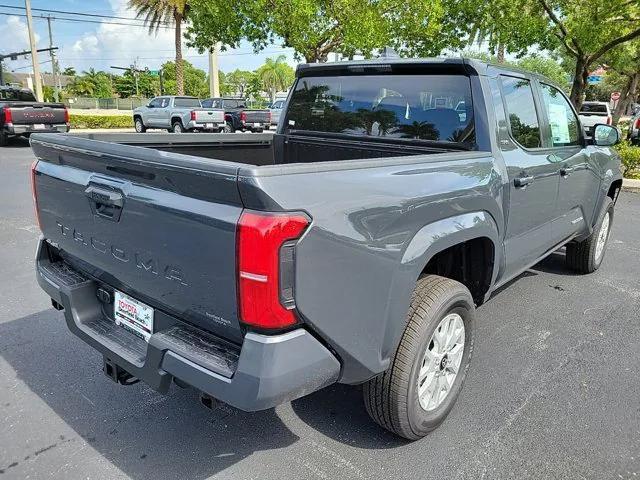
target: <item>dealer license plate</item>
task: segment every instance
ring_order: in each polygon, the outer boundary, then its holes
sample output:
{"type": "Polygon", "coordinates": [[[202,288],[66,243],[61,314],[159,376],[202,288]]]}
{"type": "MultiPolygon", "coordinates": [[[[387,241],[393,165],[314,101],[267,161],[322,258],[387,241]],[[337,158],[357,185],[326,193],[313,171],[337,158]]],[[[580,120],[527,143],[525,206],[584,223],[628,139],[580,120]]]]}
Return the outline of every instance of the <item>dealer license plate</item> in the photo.
{"type": "Polygon", "coordinates": [[[205,126],[205,128],[210,129],[214,128],[213,127],[213,123],[206,123],[205,126]]]}
{"type": "Polygon", "coordinates": [[[31,127],[34,129],[45,129],[45,125],[43,124],[35,124],[31,127]]]}
{"type": "Polygon", "coordinates": [[[116,324],[123,327],[138,336],[148,341],[153,332],[154,312],[153,308],[119,291],[115,291],[114,314],[116,324]]]}

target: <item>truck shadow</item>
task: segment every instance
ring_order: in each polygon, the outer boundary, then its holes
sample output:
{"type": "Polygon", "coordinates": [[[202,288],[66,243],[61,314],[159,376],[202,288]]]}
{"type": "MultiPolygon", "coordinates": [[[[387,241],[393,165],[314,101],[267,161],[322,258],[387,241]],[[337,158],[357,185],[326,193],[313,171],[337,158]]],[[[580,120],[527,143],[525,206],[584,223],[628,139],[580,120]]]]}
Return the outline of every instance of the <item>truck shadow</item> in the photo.
{"type": "MultiPolygon", "coordinates": [[[[77,446],[85,442],[103,457],[131,478],[184,478],[203,479],[232,466],[255,452],[283,448],[297,442],[299,438],[288,429],[273,409],[255,413],[245,413],[222,404],[211,410],[198,405],[196,391],[173,388],[169,395],[162,396],[141,383],[125,388],[110,382],[101,372],[101,359],[98,354],[68,332],[60,313],[49,309],[29,316],[0,324],[0,355],[15,372],[16,376],[48,407],[78,435],[68,435],[64,426],[57,428],[66,435],[55,435],[55,441],[51,441],[51,432],[43,431],[42,438],[14,438],[14,442],[26,444],[28,439],[32,450],[16,458],[0,459],[0,469],[7,473],[25,471],[41,451],[57,450],[60,457],[69,453],[66,443],[75,442],[77,446]]],[[[4,404],[5,413],[14,408],[37,411],[42,409],[38,400],[29,395],[24,403],[13,405],[15,399],[4,404]]],[[[56,425],[58,421],[52,420],[47,425],[56,425]]]]}
{"type": "MultiPolygon", "coordinates": [[[[7,147],[28,147],[30,146],[29,139],[24,137],[9,137],[7,140],[7,147]]],[[[0,147],[0,152],[1,152],[4,147],[0,147]]]]}

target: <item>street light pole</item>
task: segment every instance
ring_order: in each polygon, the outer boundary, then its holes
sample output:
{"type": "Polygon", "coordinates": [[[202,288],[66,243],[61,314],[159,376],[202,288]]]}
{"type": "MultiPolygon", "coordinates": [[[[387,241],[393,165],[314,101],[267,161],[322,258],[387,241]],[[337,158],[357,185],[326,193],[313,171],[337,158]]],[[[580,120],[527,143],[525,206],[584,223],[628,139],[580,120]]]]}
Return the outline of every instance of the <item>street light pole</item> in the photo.
{"type": "Polygon", "coordinates": [[[220,96],[219,87],[218,57],[218,49],[219,45],[217,42],[209,51],[209,83],[210,95],[215,98],[220,96]]]}
{"type": "Polygon", "coordinates": [[[39,102],[43,102],[42,78],[41,80],[40,67],[38,60],[33,24],[30,0],[25,0],[26,13],[27,17],[27,22],[32,61],[35,86],[35,92],[36,98],[39,102]]]}

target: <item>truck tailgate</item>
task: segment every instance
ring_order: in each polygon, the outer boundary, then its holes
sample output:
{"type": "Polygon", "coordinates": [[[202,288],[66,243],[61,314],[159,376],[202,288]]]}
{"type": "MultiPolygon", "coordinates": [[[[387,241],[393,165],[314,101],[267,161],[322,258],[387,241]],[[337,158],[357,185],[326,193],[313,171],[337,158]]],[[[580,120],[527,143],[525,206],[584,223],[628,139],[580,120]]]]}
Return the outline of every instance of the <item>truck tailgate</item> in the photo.
{"type": "Polygon", "coordinates": [[[246,115],[246,123],[260,123],[262,124],[269,123],[271,114],[270,110],[243,110],[246,115]]]}
{"type": "Polygon", "coordinates": [[[195,110],[195,121],[199,123],[212,123],[217,124],[224,123],[225,119],[224,110],[204,109],[201,110],[195,110]]]}
{"type": "Polygon", "coordinates": [[[70,263],[108,286],[152,307],[208,330],[233,342],[241,343],[242,335],[237,315],[235,254],[236,246],[236,225],[243,208],[237,188],[237,164],[61,135],[32,135],[31,145],[38,160],[33,176],[40,222],[44,237],[55,244],[70,263]]]}
{"type": "Polygon", "coordinates": [[[39,103],[28,103],[22,102],[18,104],[10,105],[12,123],[18,125],[42,124],[46,125],[57,124],[64,124],[66,120],[64,105],[60,104],[50,105],[39,103]]]}

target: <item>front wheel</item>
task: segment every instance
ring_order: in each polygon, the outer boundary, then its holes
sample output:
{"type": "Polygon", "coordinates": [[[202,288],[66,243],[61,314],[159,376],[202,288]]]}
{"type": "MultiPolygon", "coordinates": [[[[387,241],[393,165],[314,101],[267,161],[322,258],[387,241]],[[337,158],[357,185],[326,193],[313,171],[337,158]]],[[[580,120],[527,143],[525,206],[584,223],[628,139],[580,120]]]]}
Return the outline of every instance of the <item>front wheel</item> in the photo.
{"type": "Polygon", "coordinates": [[[146,128],[141,118],[137,117],[136,117],[134,121],[134,125],[136,133],[142,133],[146,132],[146,128]]]}
{"type": "Polygon", "coordinates": [[[568,267],[580,274],[587,274],[596,271],[602,263],[608,242],[614,214],[614,204],[612,198],[606,197],[591,235],[585,239],[579,242],[572,242],[566,245],[566,263],[568,267]]]}
{"type": "Polygon", "coordinates": [[[410,440],[415,440],[425,436],[440,425],[452,409],[461,390],[470,362],[473,346],[473,326],[475,311],[473,299],[468,289],[457,281],[433,275],[428,275],[419,279],[412,296],[406,328],[388,370],[366,383],[363,390],[365,406],[370,416],[385,429],[410,440]]]}

